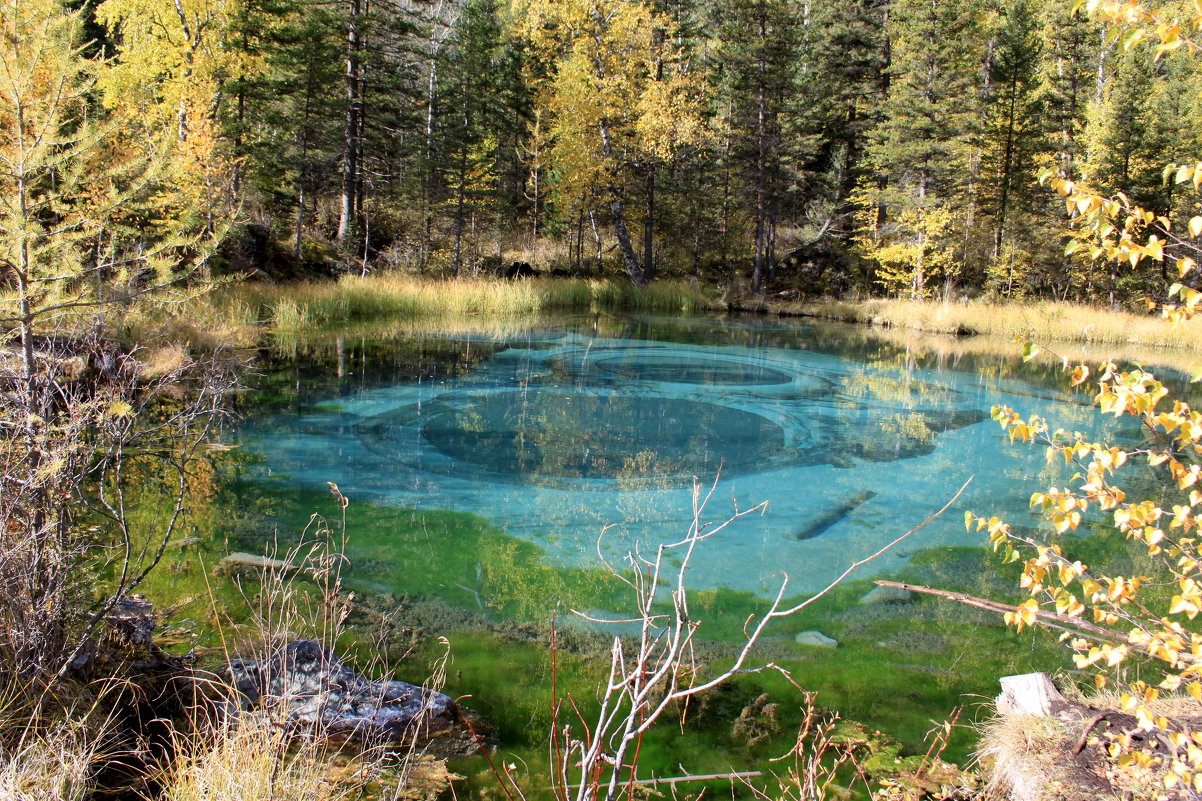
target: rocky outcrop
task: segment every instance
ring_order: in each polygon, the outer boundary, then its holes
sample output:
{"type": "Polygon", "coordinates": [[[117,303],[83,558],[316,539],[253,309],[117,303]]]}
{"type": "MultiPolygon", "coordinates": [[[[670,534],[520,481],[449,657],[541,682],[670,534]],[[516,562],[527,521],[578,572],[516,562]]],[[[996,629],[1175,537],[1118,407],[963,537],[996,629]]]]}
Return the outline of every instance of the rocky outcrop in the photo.
{"type": "Polygon", "coordinates": [[[369,743],[406,742],[439,734],[454,727],[461,719],[460,711],[454,700],[444,694],[400,681],[367,679],[346,666],[330,650],[311,640],[300,640],[288,644],[272,657],[263,661],[235,660],[229,664],[230,677],[241,694],[243,708],[258,707],[289,725],[314,729],[329,737],[369,743]]]}

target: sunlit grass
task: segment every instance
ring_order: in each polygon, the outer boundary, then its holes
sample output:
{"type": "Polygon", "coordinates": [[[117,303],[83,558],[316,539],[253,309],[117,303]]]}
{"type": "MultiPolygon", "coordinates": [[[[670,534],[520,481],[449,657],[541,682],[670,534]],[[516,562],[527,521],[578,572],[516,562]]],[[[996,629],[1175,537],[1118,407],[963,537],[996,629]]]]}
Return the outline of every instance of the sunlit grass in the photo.
{"type": "Polygon", "coordinates": [[[3,720],[14,742],[0,745],[0,798],[24,801],[84,801],[92,796],[94,788],[92,777],[100,745],[103,741],[103,730],[87,722],[68,718],[43,729],[30,720],[3,720]]]}
{"type": "Polygon", "coordinates": [[[245,284],[215,292],[192,306],[193,317],[232,326],[255,323],[278,333],[299,333],[330,324],[379,319],[445,319],[478,316],[513,318],[555,311],[621,310],[669,313],[693,313],[716,307],[714,301],[702,291],[685,283],[667,281],[640,288],[624,281],[567,279],[504,281],[480,279],[434,280],[388,275],[362,277],[348,276],[334,282],[310,282],[286,285],[245,284]]]}
{"type": "Polygon", "coordinates": [[[176,801],[272,801],[276,799],[295,799],[299,801],[317,801],[339,796],[331,792],[330,765],[321,759],[312,744],[302,741],[298,748],[286,729],[263,717],[246,715],[228,719],[209,731],[204,731],[189,738],[182,736],[176,746],[178,755],[164,779],[167,790],[164,795],[176,801]]]}
{"type": "Polygon", "coordinates": [[[821,317],[929,332],[957,334],[977,334],[1009,338],[1021,336],[1043,343],[1055,341],[1123,345],[1135,345],[1202,350],[1202,321],[1189,321],[1175,328],[1159,317],[1112,311],[1084,305],[1047,301],[1005,303],[985,301],[970,301],[963,303],[874,299],[855,303],[831,300],[801,304],[785,309],[821,317]]]}

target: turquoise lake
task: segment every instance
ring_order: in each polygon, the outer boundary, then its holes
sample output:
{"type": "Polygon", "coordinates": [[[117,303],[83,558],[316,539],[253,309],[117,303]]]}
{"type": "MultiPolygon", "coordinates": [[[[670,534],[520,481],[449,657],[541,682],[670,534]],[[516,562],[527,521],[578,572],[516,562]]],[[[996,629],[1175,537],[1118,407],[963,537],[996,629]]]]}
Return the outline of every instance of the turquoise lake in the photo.
{"type": "MultiPolygon", "coordinates": [[[[749,320],[664,320],[583,318],[537,327],[512,336],[436,335],[380,343],[338,338],[312,354],[293,353],[262,387],[264,395],[285,388],[294,399],[285,409],[255,411],[235,433],[243,448],[261,457],[242,474],[243,481],[323,494],[331,481],[356,502],[410,509],[447,509],[478,514],[507,535],[539,546],[549,564],[582,569],[681,538],[693,518],[694,481],[704,489],[718,481],[702,519],[718,524],[738,510],[765,505],[708,540],[693,565],[692,587],[701,590],[723,587],[767,597],[788,577],[790,595],[818,590],[844,569],[930,516],[971,478],[971,484],[951,510],[859,574],[896,573],[917,549],[983,543],[980,534],[965,531],[963,511],[1000,515],[1016,525],[1037,525],[1027,506],[1030,493],[1067,480],[1064,466],[1047,462],[1043,449],[1011,445],[989,414],[994,403],[1045,416],[1059,427],[1121,442],[1138,435],[1129,422],[1101,418],[1085,394],[1071,394],[1052,368],[1023,370],[1018,359],[934,361],[868,342],[856,328],[749,320]]],[[[488,603],[487,586],[466,580],[446,583],[446,598],[488,603]]],[[[387,529],[356,532],[358,542],[387,541],[387,529]]],[[[392,581],[378,569],[372,579],[382,587],[403,589],[403,580],[392,581]]],[[[396,564],[398,577],[412,566],[396,564]]]]}
{"type": "MultiPolygon", "coordinates": [[[[803,612],[769,626],[753,654],[790,672],[746,675],[701,702],[684,723],[661,726],[644,744],[639,774],[775,769],[767,760],[786,752],[804,713],[798,687],[816,693],[815,703],[878,732],[902,754],[924,754],[932,726],[960,708],[962,724],[988,716],[998,677],[1033,670],[1072,671],[1067,653],[1048,632],[1008,629],[998,616],[938,598],[917,595],[905,603],[864,603],[876,575],[1012,602],[1019,600],[1017,565],[1004,565],[978,532],[965,530],[964,511],[1001,516],[1029,539],[1051,537],[1028,507],[1029,494],[1071,481],[1072,471],[1037,447],[1012,444],[989,414],[995,403],[1047,417],[1053,426],[1128,445],[1140,441],[1136,425],[1097,414],[1087,390],[1071,391],[1058,361],[1021,362],[1018,345],[970,347],[954,340],[905,337],[860,327],[758,318],[655,318],[589,315],[510,324],[351,327],[263,348],[224,443],[194,517],[197,551],[179,551],[148,593],[167,597],[217,594],[215,612],[200,628],[248,620],[261,595],[252,579],[210,579],[212,566],[232,551],[283,554],[312,536],[314,513],[330,521],[345,555],[340,574],[361,608],[341,644],[355,661],[422,683],[450,648],[444,690],[484,715],[504,751],[529,768],[533,788],[545,773],[553,672],[586,716],[594,704],[613,634],[631,634],[631,624],[596,622],[630,618],[631,592],[605,566],[625,568],[624,555],[681,539],[693,520],[694,488],[715,489],[700,518],[716,527],[733,514],[764,505],[704,541],[689,565],[689,607],[700,664],[713,667],[730,658],[749,617],[764,611],[787,577],[786,601],[795,604],[929,516],[973,479],[954,506],[803,612]],[[765,739],[748,742],[735,723],[765,697],[781,705],[765,739]],[[815,629],[838,641],[835,649],[805,645],[796,638],[815,629]],[[350,499],[343,528],[330,482],[350,499]],[[553,615],[560,651],[550,647],[553,615]]],[[[1145,569],[1107,529],[1089,520],[1065,541],[1067,555],[1132,574],[1145,569]]],[[[457,767],[485,797],[496,787],[486,765],[477,758],[457,767]]],[[[977,738],[968,726],[956,730],[944,758],[968,760],[977,738]]],[[[1124,480],[1133,493],[1156,494],[1162,483],[1151,470],[1132,470],[1124,480]]]]}

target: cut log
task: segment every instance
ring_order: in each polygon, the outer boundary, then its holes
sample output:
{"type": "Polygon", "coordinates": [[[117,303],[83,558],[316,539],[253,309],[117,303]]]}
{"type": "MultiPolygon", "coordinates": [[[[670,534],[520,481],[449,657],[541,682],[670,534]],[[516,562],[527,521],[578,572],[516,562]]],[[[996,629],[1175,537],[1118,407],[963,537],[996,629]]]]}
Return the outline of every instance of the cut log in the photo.
{"type": "Polygon", "coordinates": [[[870,500],[877,494],[873,491],[867,490],[857,494],[851,498],[835,507],[825,511],[808,521],[796,534],[796,540],[805,540],[818,536],[843,519],[861,505],[870,500]]]}
{"type": "Polygon", "coordinates": [[[1014,714],[1024,714],[1036,716],[1050,716],[1074,705],[1060,693],[1046,673],[1039,672],[1002,677],[999,681],[1003,691],[996,699],[997,707],[1000,712],[1014,714]]]}

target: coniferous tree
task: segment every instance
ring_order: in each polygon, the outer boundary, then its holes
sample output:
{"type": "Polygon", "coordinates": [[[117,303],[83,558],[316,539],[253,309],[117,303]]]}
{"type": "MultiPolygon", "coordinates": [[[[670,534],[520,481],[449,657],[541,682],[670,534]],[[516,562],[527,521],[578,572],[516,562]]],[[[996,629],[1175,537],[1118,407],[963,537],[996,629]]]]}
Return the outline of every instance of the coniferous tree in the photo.
{"type": "Polygon", "coordinates": [[[438,105],[441,122],[438,150],[442,155],[440,167],[443,185],[451,199],[454,235],[452,274],[457,276],[461,270],[464,230],[468,216],[491,215],[505,208],[515,211],[520,174],[517,159],[529,112],[529,98],[522,77],[522,57],[513,40],[506,35],[497,0],[471,0],[460,15],[450,40],[441,52],[442,67],[437,71],[441,77],[438,105]]]}
{"type": "Polygon", "coordinates": [[[864,239],[867,255],[882,262],[880,283],[918,298],[929,293],[933,278],[953,279],[957,265],[956,249],[963,255],[963,234],[970,230],[975,203],[976,149],[973,137],[981,118],[983,5],[977,1],[950,3],[934,0],[895,0],[889,11],[890,79],[883,120],[874,132],[870,152],[878,177],[865,193],[872,228],[864,239]]]}
{"type": "Polygon", "coordinates": [[[730,116],[731,158],[740,168],[753,227],[752,291],[760,291],[772,261],[773,222],[785,187],[785,167],[782,157],[781,118],[795,87],[796,65],[794,59],[798,49],[801,26],[800,8],[791,0],[734,0],[714,7],[720,44],[716,55],[724,95],[727,99],[730,116]]]}
{"type": "Polygon", "coordinates": [[[797,199],[796,222],[809,230],[811,242],[830,237],[841,241],[855,228],[854,205],[849,201],[857,185],[867,177],[864,154],[870,134],[881,119],[880,111],[887,92],[887,52],[886,23],[889,5],[885,0],[859,0],[851,3],[826,0],[808,4],[803,27],[804,56],[790,101],[784,132],[788,157],[796,165],[791,195],[797,199]]]}
{"type": "Polygon", "coordinates": [[[1012,0],[1004,9],[996,35],[989,76],[991,88],[982,139],[982,204],[993,228],[991,260],[996,265],[1006,260],[1006,295],[1013,293],[1014,271],[1013,243],[1006,236],[1022,227],[1022,219],[1031,209],[1036,188],[1036,159],[1043,143],[1042,104],[1038,100],[1040,52],[1041,45],[1035,6],[1031,0],[1012,0]],[[1010,246],[1009,256],[1004,252],[1004,246],[1010,246]]]}

